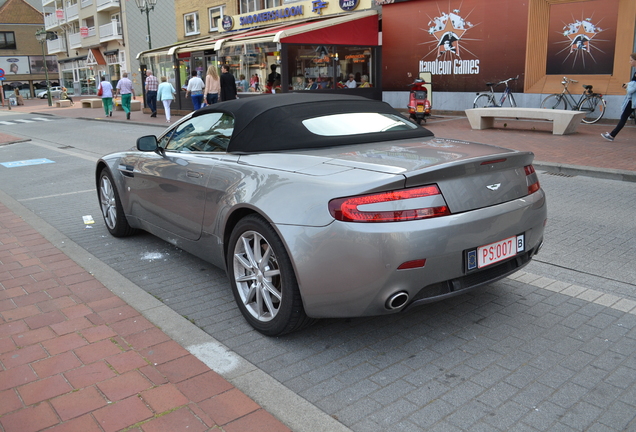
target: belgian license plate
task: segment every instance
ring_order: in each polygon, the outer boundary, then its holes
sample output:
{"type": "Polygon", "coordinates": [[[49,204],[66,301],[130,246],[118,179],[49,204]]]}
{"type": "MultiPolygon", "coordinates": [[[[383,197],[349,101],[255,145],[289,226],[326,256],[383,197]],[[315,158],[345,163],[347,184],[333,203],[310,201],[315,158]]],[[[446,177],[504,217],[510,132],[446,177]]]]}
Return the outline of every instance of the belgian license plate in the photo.
{"type": "Polygon", "coordinates": [[[424,112],[424,106],[422,105],[418,105],[416,109],[418,113],[419,112],[424,112]]]}
{"type": "Polygon", "coordinates": [[[487,245],[481,246],[468,252],[467,257],[468,270],[480,269],[515,256],[519,253],[523,252],[525,248],[525,243],[524,234],[510,237],[487,245]]]}

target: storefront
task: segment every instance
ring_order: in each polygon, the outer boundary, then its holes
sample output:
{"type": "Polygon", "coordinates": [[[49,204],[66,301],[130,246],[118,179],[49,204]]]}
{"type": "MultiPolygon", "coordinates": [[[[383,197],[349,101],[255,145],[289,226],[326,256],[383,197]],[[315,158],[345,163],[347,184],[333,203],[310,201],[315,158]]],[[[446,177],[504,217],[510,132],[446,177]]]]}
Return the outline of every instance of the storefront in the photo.
{"type": "MultiPolygon", "coordinates": [[[[141,53],[138,57],[143,68],[149,68],[158,76],[166,76],[179,92],[176,109],[191,110],[192,106],[183,89],[193,69],[204,80],[208,66],[228,65],[237,82],[240,98],[266,94],[310,90],[322,92],[347,91],[370,98],[381,99],[381,80],[378,13],[370,8],[370,0],[366,10],[351,12],[339,8],[339,13],[315,12],[307,13],[312,7],[312,1],[295,3],[293,8],[281,8],[262,11],[258,13],[225,18],[223,24],[226,31],[216,37],[184,42],[152,51],[141,53]],[[345,84],[351,75],[355,82],[350,89],[345,84]],[[265,23],[263,27],[254,28],[254,24],[265,23]]],[[[354,3],[342,1],[341,4],[354,3]]]]}
{"type": "MultiPolygon", "coordinates": [[[[519,106],[538,107],[543,95],[563,91],[561,81],[564,76],[580,82],[570,89],[579,94],[583,91],[581,84],[593,85],[595,91],[603,94],[608,102],[608,115],[618,116],[624,92],[622,84],[630,79],[629,55],[636,50],[636,2],[632,0],[530,0],[522,2],[503,0],[452,0],[443,2],[430,0],[377,0],[383,4],[383,81],[384,99],[396,107],[405,107],[408,100],[407,84],[422,73],[430,73],[437,96],[433,109],[459,111],[471,107],[476,92],[486,91],[488,82],[495,82],[519,76],[510,85],[519,106]]],[[[495,90],[504,91],[502,85],[495,90]]]]}

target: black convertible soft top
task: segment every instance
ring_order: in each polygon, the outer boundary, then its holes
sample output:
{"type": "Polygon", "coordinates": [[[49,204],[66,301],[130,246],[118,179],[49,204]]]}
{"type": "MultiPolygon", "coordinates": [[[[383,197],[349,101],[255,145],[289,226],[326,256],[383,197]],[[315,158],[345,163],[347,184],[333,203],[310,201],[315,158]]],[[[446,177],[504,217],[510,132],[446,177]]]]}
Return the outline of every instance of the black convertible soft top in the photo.
{"type": "Polygon", "coordinates": [[[227,151],[231,153],[255,153],[338,146],[383,141],[429,137],[434,134],[421,126],[411,130],[401,130],[341,136],[322,136],[311,133],[301,122],[306,119],[331,114],[366,112],[375,112],[402,115],[386,103],[361,97],[344,94],[301,93],[254,96],[215,104],[196,111],[193,116],[203,115],[213,112],[223,112],[231,114],[235,118],[234,130],[227,151]]]}

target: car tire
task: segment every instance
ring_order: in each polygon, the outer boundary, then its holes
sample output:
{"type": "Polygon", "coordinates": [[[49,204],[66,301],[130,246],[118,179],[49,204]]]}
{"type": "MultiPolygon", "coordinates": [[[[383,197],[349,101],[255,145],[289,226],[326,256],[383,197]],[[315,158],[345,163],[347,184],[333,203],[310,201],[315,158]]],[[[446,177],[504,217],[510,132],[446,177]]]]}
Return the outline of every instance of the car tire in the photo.
{"type": "Polygon", "coordinates": [[[98,193],[98,197],[105,224],[110,234],[116,237],[125,237],[133,234],[137,231],[130,227],[124,214],[119,195],[111,174],[107,168],[103,168],[99,176],[98,193]]]}
{"type": "Polygon", "coordinates": [[[253,214],[241,219],[234,228],[230,237],[226,259],[229,279],[237,305],[245,318],[256,330],[268,336],[277,336],[301,329],[315,321],[305,315],[298,285],[289,256],[281,240],[271,225],[259,215],[253,214]]]}

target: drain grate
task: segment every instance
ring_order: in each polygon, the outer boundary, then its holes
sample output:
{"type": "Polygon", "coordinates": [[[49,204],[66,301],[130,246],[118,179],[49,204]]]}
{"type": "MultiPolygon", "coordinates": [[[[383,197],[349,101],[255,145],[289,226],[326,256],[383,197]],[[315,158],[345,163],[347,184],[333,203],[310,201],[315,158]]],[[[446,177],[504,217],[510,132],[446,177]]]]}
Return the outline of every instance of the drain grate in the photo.
{"type": "Polygon", "coordinates": [[[552,172],[546,171],[542,173],[544,174],[554,176],[571,178],[577,176],[568,174],[561,172],[552,172]]]}

